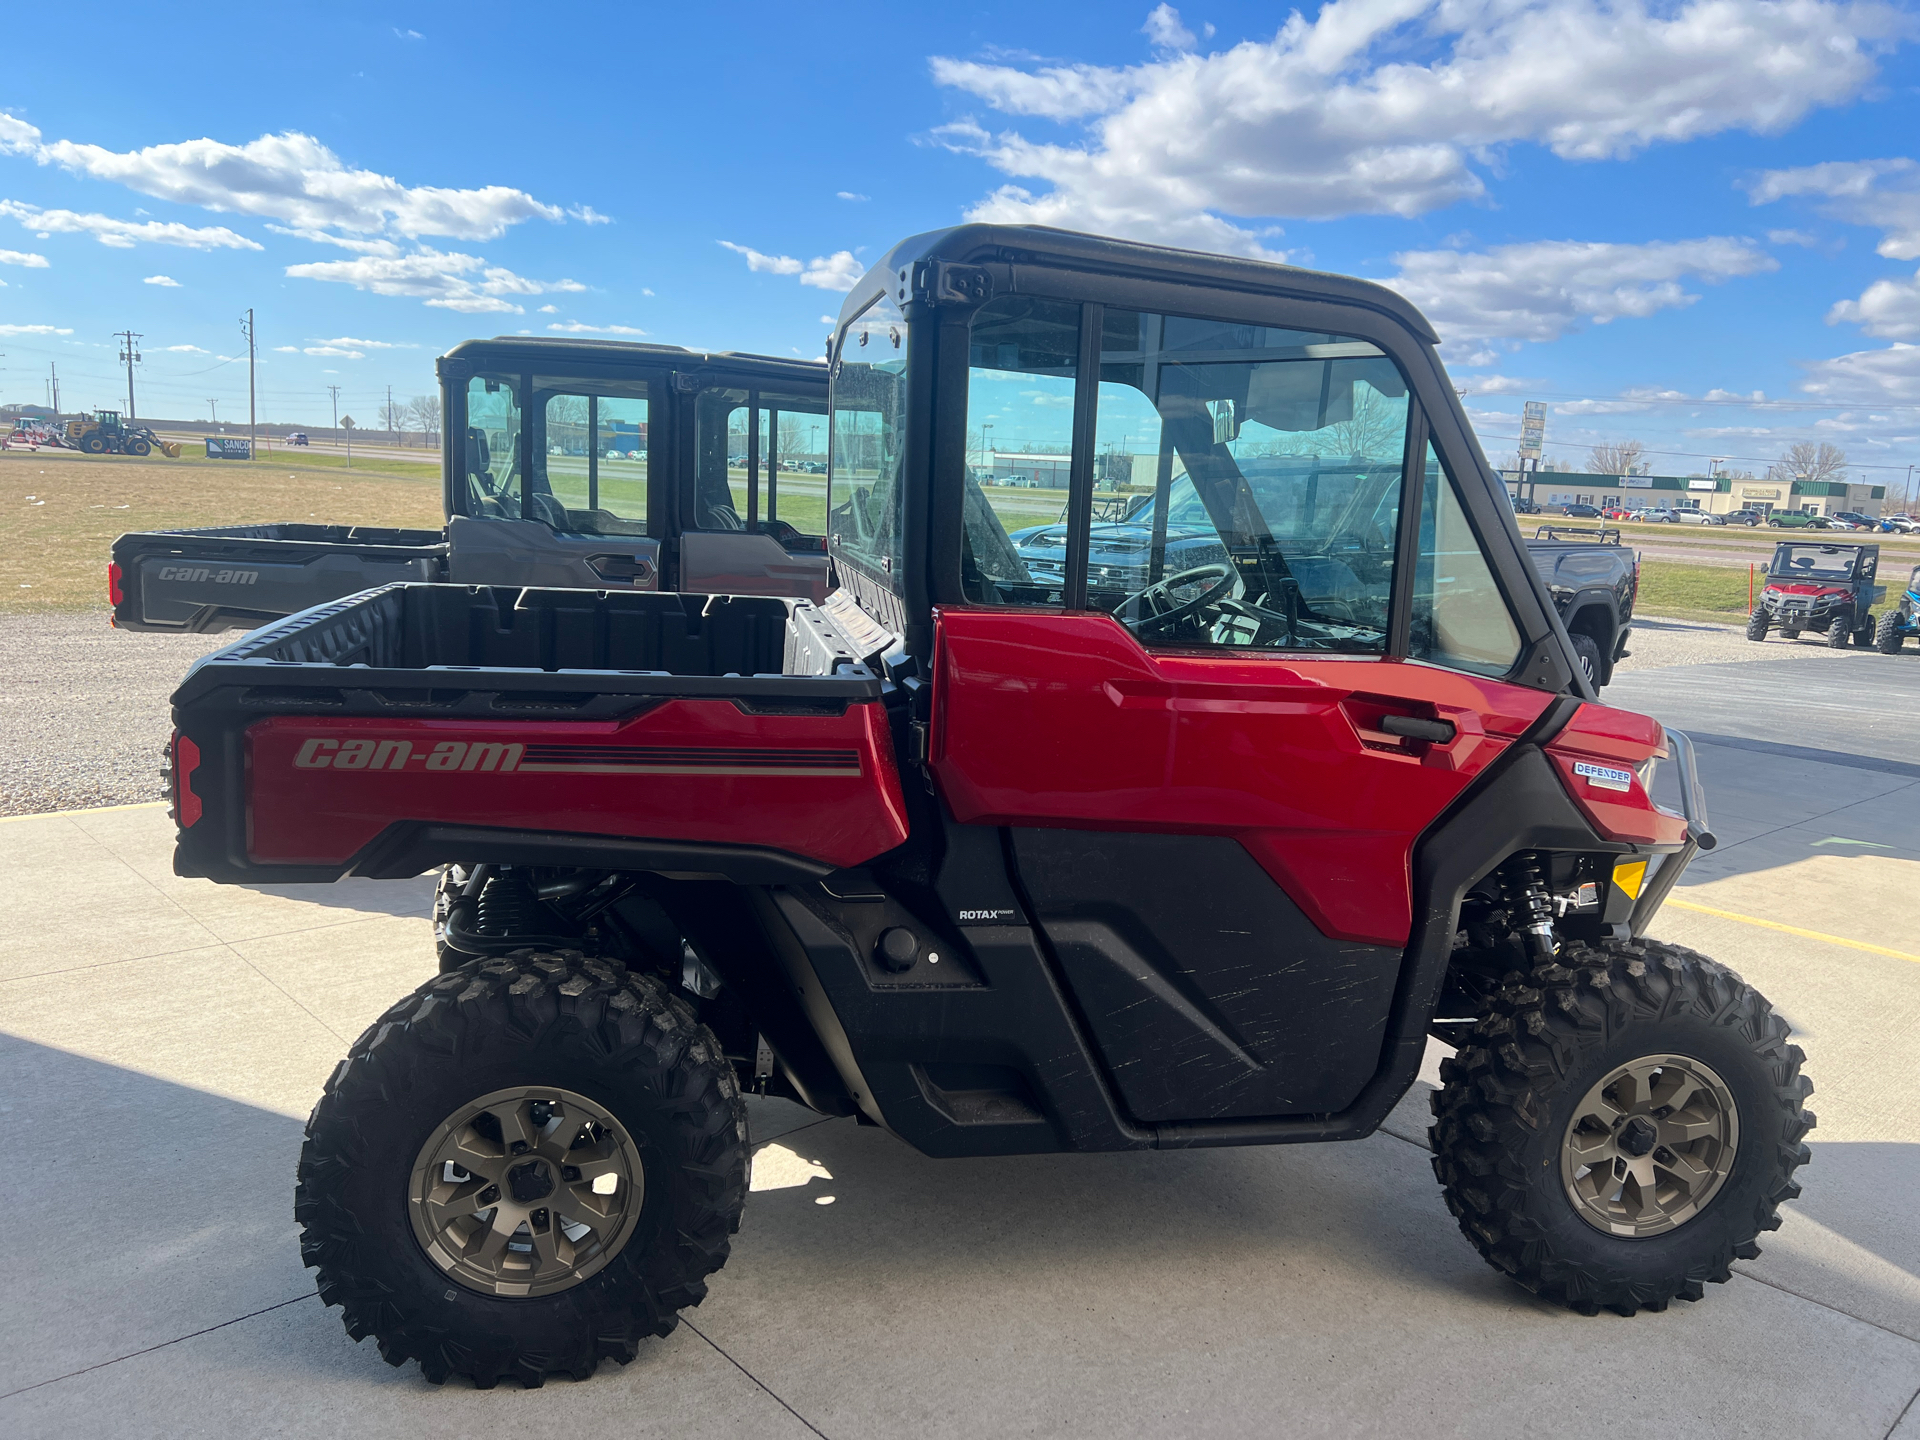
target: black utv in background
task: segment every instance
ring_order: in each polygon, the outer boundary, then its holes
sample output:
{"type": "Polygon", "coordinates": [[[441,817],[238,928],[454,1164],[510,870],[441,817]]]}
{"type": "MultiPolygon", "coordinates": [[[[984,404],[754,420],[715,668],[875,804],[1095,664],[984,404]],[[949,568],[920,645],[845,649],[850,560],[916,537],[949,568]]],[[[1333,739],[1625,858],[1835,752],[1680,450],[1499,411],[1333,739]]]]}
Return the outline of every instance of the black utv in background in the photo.
{"type": "Polygon", "coordinates": [[[825,599],[825,478],[812,456],[824,452],[827,379],[823,363],[633,343],[503,337],[462,343],[438,361],[445,424],[442,463],[446,526],[438,531],[301,523],[243,525],[122,535],[113,546],[108,586],[117,629],[209,632],[244,629],[379,585],[402,581],[744,593],[825,599]]]}

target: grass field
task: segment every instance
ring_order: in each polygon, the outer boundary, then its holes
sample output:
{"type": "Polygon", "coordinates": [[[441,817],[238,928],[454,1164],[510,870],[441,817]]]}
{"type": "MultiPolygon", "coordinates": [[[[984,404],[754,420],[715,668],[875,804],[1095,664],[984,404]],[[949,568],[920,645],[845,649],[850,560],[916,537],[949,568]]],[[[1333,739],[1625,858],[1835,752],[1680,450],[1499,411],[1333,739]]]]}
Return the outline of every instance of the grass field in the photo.
{"type": "Polygon", "coordinates": [[[60,452],[0,451],[0,505],[11,515],[0,550],[0,614],[106,608],[105,576],[112,540],[128,531],[280,521],[313,521],[438,529],[443,522],[438,464],[389,463],[346,470],[343,457],[318,456],[248,462],[77,455],[60,452]]]}
{"type": "Polygon", "coordinates": [[[1709,565],[1691,565],[1648,560],[1642,563],[1635,613],[1728,623],[1743,622],[1749,611],[1747,569],[1709,565]]]}

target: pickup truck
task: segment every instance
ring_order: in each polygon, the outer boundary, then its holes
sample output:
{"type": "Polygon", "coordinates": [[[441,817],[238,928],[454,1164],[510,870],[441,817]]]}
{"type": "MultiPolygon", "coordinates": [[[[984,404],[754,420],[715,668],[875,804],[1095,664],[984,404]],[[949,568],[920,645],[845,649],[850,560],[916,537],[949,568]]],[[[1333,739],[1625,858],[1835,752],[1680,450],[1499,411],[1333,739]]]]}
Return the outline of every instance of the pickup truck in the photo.
{"type": "Polygon", "coordinates": [[[390,1362],[488,1387],[627,1361],[707,1294],[749,1197],[748,1091],[863,1120],[936,1157],[1342,1141],[1373,1133],[1416,1079],[1431,1036],[1454,1048],[1434,1103],[1433,1166],[1464,1241],[1533,1295],[1592,1315],[1699,1299],[1778,1222],[1813,1121],[1787,1024],[1730,970],[1646,931],[1691,856],[1714,843],[1686,735],[1597,702],[1418,311],[1401,295],[1361,280],[1033,227],[969,225],[901,241],[846,296],[833,343],[828,531],[837,589],[827,600],[403,583],[306,610],[197,661],[174,697],[175,871],[241,885],[452,870],[444,971],[389,1007],[336,1067],[305,1131],[293,1208],[322,1299],[390,1362]],[[982,417],[1029,394],[1069,477],[1065,558],[1057,585],[1013,541],[1041,501],[977,481],[966,461],[982,417]],[[1154,493],[1142,575],[1095,531],[1096,485],[1122,472],[1154,493]],[[1655,764],[1672,766],[1680,810],[1654,803],[1655,764]],[[1167,526],[1176,465],[1197,513],[1167,526]]]}
{"type": "Polygon", "coordinates": [[[122,535],[113,546],[107,584],[117,629],[209,632],[243,629],[372,587],[402,581],[739,592],[819,598],[826,596],[825,479],[800,461],[825,443],[826,372],[819,362],[606,341],[503,337],[462,343],[438,361],[445,429],[442,462],[446,526],[437,531],[301,523],[245,525],[122,535]]]}
{"type": "Polygon", "coordinates": [[[1548,525],[1539,527],[1526,547],[1566,629],[1586,677],[1596,689],[1610,682],[1615,664],[1626,655],[1639,576],[1639,553],[1624,547],[1618,528],[1548,525]]]}

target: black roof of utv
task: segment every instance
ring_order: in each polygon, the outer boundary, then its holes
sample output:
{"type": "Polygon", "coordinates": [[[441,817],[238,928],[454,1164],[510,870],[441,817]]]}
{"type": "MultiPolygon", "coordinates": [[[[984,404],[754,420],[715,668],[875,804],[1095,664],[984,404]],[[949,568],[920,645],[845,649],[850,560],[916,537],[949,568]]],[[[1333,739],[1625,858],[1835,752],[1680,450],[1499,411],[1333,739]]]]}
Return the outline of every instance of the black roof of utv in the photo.
{"type": "Polygon", "coordinates": [[[441,362],[459,360],[475,366],[500,363],[517,368],[537,368],[541,366],[579,366],[629,368],[646,364],[679,370],[715,367],[752,373],[765,378],[814,387],[825,386],[827,378],[824,361],[736,352],[706,352],[668,345],[589,338],[565,338],[534,336],[498,336],[461,342],[442,355],[441,362]]]}
{"type": "Polygon", "coordinates": [[[1040,226],[969,224],[909,237],[898,244],[861,279],[842,306],[841,320],[852,319],[885,290],[906,301],[915,263],[932,261],[974,265],[997,263],[1071,269],[1139,279],[1349,303],[1368,307],[1394,319],[1420,340],[1437,345],[1439,337],[1415,306],[1396,291],[1367,280],[1264,261],[1152,245],[1040,226]]]}

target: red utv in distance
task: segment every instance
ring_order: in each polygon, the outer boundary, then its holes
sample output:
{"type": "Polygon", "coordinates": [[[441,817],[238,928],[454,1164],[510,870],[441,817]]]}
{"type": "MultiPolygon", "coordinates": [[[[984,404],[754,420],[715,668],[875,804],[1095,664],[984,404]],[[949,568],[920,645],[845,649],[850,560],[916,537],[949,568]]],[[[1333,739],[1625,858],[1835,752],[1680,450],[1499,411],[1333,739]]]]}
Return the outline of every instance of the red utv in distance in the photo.
{"type": "Polygon", "coordinates": [[[1870,607],[1884,596],[1884,587],[1874,584],[1879,554],[1879,544],[1780,542],[1769,568],[1765,586],[1750,616],[1746,632],[1748,640],[1764,641],[1771,628],[1778,628],[1783,638],[1796,639],[1804,630],[1825,634],[1831,648],[1845,649],[1850,639],[1858,649],[1874,644],[1876,629],[1870,607]]]}
{"type": "Polygon", "coordinates": [[[968,226],[901,242],[848,295],[833,340],[827,533],[837,590],[824,605],[793,599],[400,584],[271,624],[195,665],[175,697],[178,871],[238,884],[445,872],[437,926],[446,968],[355,1041],[310,1120],[295,1193],[304,1257],[350,1330],[435,1379],[582,1375],[672,1327],[724,1261],[747,1194],[747,1090],[870,1122],[938,1157],[1328,1141],[1368,1136],[1414,1082],[1429,1036],[1456,1047],[1435,1105],[1434,1170],[1469,1242],[1531,1292],[1590,1314],[1697,1299],[1773,1225],[1807,1151],[1801,1054],[1766,1000],[1713,960],[1646,937],[1654,913],[1709,831],[1686,736],[1595,701],[1417,310],[1370,282],[1035,228],[968,226]],[[1027,444],[1067,474],[1066,503],[976,480],[979,425],[1018,403],[1027,444]],[[1114,495],[1152,498],[1132,534],[1094,515],[1114,495]],[[1653,802],[1656,763],[1674,767],[1681,814],[1653,802]],[[1038,523],[1062,529],[1044,555],[1011,537],[1038,523]]]}

